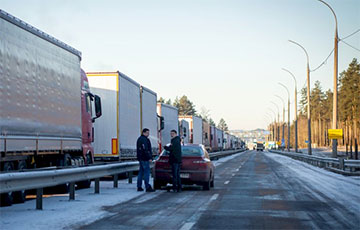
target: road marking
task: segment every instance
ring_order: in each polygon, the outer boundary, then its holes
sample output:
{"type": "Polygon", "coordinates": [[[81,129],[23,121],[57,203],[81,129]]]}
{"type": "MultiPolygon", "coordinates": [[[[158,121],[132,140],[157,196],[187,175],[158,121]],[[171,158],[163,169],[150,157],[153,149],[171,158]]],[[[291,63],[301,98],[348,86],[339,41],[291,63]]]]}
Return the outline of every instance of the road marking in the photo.
{"type": "Polygon", "coordinates": [[[238,171],[239,171],[239,167],[238,169],[235,170],[238,171]]]}
{"type": "Polygon", "coordinates": [[[195,223],[196,222],[187,222],[189,223],[185,223],[180,229],[181,230],[190,230],[193,226],[195,223]]]}
{"type": "Polygon", "coordinates": [[[235,173],[233,173],[232,176],[235,176],[235,173]]]}
{"type": "Polygon", "coordinates": [[[218,198],[219,194],[215,194],[210,198],[210,202],[216,200],[218,198]]]}
{"type": "Polygon", "coordinates": [[[229,184],[230,181],[225,181],[224,184],[229,184]]]}

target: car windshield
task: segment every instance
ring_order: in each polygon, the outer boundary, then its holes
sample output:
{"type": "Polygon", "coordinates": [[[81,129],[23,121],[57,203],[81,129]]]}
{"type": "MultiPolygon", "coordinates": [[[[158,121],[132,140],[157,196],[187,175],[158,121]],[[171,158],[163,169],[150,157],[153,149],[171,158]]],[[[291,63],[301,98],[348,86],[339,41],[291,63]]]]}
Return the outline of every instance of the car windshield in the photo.
{"type": "MultiPolygon", "coordinates": [[[[195,146],[182,146],[182,155],[183,157],[190,156],[202,156],[203,154],[202,150],[200,146],[199,147],[195,146]]],[[[163,156],[167,156],[169,155],[169,151],[164,150],[162,154],[163,156]]]]}

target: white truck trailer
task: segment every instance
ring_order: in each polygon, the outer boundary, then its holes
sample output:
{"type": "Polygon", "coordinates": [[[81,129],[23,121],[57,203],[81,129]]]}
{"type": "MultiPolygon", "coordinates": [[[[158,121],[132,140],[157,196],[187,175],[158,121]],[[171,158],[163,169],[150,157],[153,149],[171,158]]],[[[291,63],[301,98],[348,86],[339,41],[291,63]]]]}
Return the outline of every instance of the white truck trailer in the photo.
{"type": "Polygon", "coordinates": [[[171,142],[171,138],[170,133],[171,130],[176,130],[179,134],[178,114],[178,110],[176,107],[163,103],[158,103],[157,106],[157,112],[159,116],[163,117],[164,126],[163,130],[159,131],[159,150],[162,151],[163,147],[171,142]]]}
{"type": "Polygon", "coordinates": [[[203,125],[202,118],[194,116],[179,116],[179,119],[183,119],[189,122],[190,126],[190,143],[195,144],[203,144],[203,125]]]}
{"type": "Polygon", "coordinates": [[[184,144],[185,144],[189,143],[190,137],[189,139],[190,133],[189,122],[183,119],[179,119],[179,132],[180,132],[179,134],[184,144]]]}
{"type": "Polygon", "coordinates": [[[141,134],[142,128],[150,128],[150,137],[154,153],[158,153],[157,146],[157,123],[156,104],[157,97],[156,93],[142,86],[131,78],[120,72],[88,72],[87,76],[94,92],[104,98],[102,103],[103,111],[103,115],[95,125],[96,130],[94,147],[95,151],[95,158],[98,160],[121,160],[134,159],[136,156],[136,143],[137,139],[141,134]]]}
{"type": "Polygon", "coordinates": [[[216,134],[218,146],[218,150],[220,151],[223,150],[223,132],[224,134],[223,130],[222,130],[218,128],[216,128],[216,134]]]}

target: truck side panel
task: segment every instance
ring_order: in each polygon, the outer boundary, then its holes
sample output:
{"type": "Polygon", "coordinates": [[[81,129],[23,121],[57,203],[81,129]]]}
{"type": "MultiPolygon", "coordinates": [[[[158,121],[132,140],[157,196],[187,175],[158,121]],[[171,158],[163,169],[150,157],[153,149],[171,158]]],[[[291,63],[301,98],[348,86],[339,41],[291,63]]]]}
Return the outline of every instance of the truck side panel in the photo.
{"type": "Polygon", "coordinates": [[[136,142],[141,133],[140,120],[140,85],[125,75],[119,72],[119,97],[120,101],[119,128],[120,133],[119,140],[120,151],[121,157],[136,157],[136,142]]]}
{"type": "Polygon", "coordinates": [[[143,86],[142,103],[142,110],[143,128],[147,128],[150,130],[150,134],[149,138],[153,149],[153,153],[156,154],[158,153],[158,147],[157,120],[157,94],[148,89],[144,87],[143,86]]]}
{"type": "MultiPolygon", "coordinates": [[[[4,19],[4,14],[0,18],[0,32],[1,36],[0,51],[0,138],[18,138],[8,142],[7,151],[35,151],[35,139],[39,139],[39,144],[43,150],[60,150],[60,141],[47,141],[38,137],[50,137],[58,140],[63,139],[63,148],[77,150],[81,150],[81,81],[80,56],[73,53],[26,30],[4,19]],[[71,138],[71,142],[63,138],[71,138]],[[24,137],[28,140],[23,141],[24,137]]],[[[0,150],[4,148],[4,141],[2,145],[0,150]]]]}

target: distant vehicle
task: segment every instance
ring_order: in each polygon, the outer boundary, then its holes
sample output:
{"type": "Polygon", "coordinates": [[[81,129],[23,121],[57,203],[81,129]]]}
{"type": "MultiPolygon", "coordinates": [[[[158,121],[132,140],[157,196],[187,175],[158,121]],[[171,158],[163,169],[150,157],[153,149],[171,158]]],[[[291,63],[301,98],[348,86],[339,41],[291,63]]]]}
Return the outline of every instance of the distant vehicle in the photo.
{"type": "Polygon", "coordinates": [[[162,117],[163,123],[163,129],[159,129],[158,133],[158,137],[159,153],[161,153],[164,146],[165,146],[171,142],[171,138],[170,133],[171,130],[176,130],[179,134],[179,123],[178,112],[178,108],[175,107],[164,103],[157,103],[157,112],[158,116],[162,117]]]}
{"type": "Polygon", "coordinates": [[[264,149],[264,144],[263,143],[259,143],[259,141],[256,145],[256,151],[263,151],[264,149]]]}
{"type": "MultiPolygon", "coordinates": [[[[208,190],[212,187],[214,187],[214,177],[215,167],[211,161],[208,153],[203,145],[190,144],[182,145],[182,164],[180,172],[181,181],[183,185],[199,185],[203,187],[203,190],[208,190]]],[[[154,169],[154,188],[159,189],[169,183],[172,183],[171,166],[168,161],[169,161],[169,152],[165,150],[161,153],[159,158],[155,162],[154,169]]]]}

